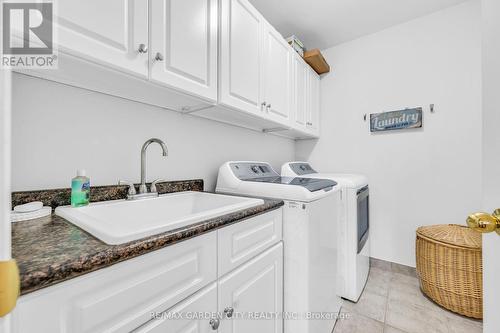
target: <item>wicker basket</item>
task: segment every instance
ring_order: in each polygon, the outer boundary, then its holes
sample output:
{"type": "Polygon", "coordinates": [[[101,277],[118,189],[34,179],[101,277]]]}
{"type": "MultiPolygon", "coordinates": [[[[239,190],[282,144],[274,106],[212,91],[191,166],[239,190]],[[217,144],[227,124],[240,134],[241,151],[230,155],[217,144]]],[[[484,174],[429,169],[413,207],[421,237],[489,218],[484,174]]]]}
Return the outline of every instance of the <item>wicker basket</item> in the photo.
{"type": "Polygon", "coordinates": [[[480,234],[464,226],[456,225],[437,225],[417,228],[416,247],[417,271],[422,291],[435,302],[449,310],[473,318],[482,318],[483,314],[482,285],[482,239],[480,234]]]}

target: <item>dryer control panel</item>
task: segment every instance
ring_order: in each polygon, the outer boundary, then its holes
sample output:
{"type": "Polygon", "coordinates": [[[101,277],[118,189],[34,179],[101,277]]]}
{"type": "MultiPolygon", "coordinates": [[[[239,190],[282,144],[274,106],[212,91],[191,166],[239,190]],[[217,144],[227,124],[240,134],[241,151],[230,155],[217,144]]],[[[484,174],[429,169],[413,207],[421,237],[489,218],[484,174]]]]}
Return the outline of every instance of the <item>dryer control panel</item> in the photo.
{"type": "Polygon", "coordinates": [[[289,165],[293,172],[297,175],[302,176],[300,175],[305,175],[317,173],[310,165],[309,163],[297,162],[299,163],[290,163],[289,165]]]}
{"type": "Polygon", "coordinates": [[[231,163],[230,167],[232,171],[236,177],[242,180],[246,180],[258,178],[271,177],[276,177],[280,175],[267,163],[253,162],[239,162],[237,163],[231,163]]]}

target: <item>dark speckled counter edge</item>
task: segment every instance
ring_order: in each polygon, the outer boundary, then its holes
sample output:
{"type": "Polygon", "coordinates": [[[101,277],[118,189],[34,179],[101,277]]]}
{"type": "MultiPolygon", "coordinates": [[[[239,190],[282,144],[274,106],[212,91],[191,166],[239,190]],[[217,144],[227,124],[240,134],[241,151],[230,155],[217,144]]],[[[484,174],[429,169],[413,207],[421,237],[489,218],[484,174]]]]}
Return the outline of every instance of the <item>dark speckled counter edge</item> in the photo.
{"type": "MultiPolygon", "coordinates": [[[[13,224],[13,254],[20,268],[21,282],[21,296],[32,292],[118,263],[215,230],[279,208],[283,205],[283,201],[277,200],[264,200],[264,204],[214,218],[178,229],[124,244],[114,246],[105,244],[60,217],[53,215],[45,221],[47,228],[39,227],[38,234],[22,230],[23,224],[13,224]],[[76,240],[57,236],[76,233],[82,234],[76,245],[72,243],[76,240]],[[53,257],[50,252],[40,247],[59,246],[62,250],[53,257]],[[45,238],[45,243],[36,245],[40,235],[45,238]],[[76,251],[68,250],[77,247],[76,251]],[[63,230],[57,233],[53,230],[63,230]],[[38,252],[38,255],[30,255],[38,252]]],[[[184,186],[172,186],[176,189],[168,192],[175,192],[186,190],[201,190],[196,186],[184,186]]],[[[33,220],[30,225],[37,226],[37,221],[33,220]]]]}

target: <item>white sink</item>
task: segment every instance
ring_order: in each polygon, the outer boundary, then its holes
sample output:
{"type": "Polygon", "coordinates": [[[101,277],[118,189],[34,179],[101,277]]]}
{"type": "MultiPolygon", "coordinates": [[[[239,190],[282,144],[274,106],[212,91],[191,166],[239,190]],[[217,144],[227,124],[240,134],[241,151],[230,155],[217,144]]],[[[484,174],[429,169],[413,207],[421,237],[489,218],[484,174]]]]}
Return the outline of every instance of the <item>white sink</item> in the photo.
{"type": "Polygon", "coordinates": [[[263,200],[259,199],[241,197],[200,192],[180,192],[164,195],[154,198],[138,200],[121,200],[93,203],[84,207],[74,208],[70,206],[58,207],[55,212],[58,216],[62,217],[106,243],[112,245],[120,244],[169,231],[208,219],[263,204],[263,200]]]}

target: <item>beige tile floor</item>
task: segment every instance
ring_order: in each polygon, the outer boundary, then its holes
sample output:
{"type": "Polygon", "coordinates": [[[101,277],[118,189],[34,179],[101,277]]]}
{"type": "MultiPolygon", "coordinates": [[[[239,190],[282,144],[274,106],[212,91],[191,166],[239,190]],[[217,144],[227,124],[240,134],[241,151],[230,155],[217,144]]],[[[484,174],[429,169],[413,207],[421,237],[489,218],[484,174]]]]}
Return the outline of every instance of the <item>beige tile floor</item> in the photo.
{"type": "Polygon", "coordinates": [[[448,311],[437,305],[423,295],[419,288],[419,284],[414,269],[412,268],[378,260],[372,260],[368,281],[362,295],[357,303],[344,300],[341,312],[341,319],[338,320],[333,333],[482,333],[482,322],[464,317],[448,311]]]}

